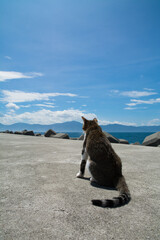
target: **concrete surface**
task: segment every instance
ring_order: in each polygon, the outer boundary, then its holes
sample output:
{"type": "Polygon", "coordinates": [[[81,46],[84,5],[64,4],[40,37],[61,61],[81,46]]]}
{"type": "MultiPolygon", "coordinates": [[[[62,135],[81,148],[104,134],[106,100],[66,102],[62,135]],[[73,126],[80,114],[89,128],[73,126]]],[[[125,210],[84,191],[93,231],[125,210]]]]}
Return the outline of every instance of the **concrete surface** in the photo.
{"type": "MultiPolygon", "coordinates": [[[[90,185],[88,180],[78,179],[75,176],[79,169],[82,141],[67,140],[41,137],[36,137],[5,134],[0,134],[0,239],[12,240],[71,239],[80,239],[85,240],[102,239],[109,240],[113,239],[120,240],[144,240],[149,239],[156,240],[160,239],[160,167],[160,148],[117,144],[112,145],[122,159],[123,165],[123,171],[130,189],[132,195],[132,199],[130,203],[120,208],[112,209],[107,209],[101,208],[91,205],[91,199],[96,198],[111,198],[118,195],[118,192],[94,187],[90,185]]],[[[86,171],[86,177],[90,176],[86,171]]]]}

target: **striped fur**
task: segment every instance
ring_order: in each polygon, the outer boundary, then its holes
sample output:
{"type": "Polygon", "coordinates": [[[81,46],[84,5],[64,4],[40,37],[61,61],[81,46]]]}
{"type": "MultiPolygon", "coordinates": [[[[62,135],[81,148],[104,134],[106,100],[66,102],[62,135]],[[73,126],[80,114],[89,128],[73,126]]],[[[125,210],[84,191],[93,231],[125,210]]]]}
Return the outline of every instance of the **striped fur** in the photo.
{"type": "Polygon", "coordinates": [[[89,171],[91,175],[91,183],[94,181],[100,185],[108,187],[115,187],[120,193],[118,197],[114,197],[113,199],[97,200],[96,199],[92,200],[92,204],[97,206],[114,208],[122,206],[126,204],[131,200],[131,196],[127,185],[124,177],[122,174],[122,163],[120,157],[116,153],[112,147],[112,146],[106,137],[98,123],[97,119],[88,120],[83,117],[82,118],[84,122],[83,127],[84,132],[85,130],[85,135],[82,152],[81,159],[80,169],[76,176],[79,178],[83,178],[85,173],[86,163],[87,161],[87,166],[89,171]]]}
{"type": "Polygon", "coordinates": [[[125,179],[122,175],[122,178],[121,176],[116,187],[118,188],[116,189],[120,191],[120,193],[118,197],[114,197],[113,199],[108,199],[100,200],[96,199],[92,200],[92,204],[97,206],[107,208],[107,207],[109,208],[113,208],[120,207],[126,204],[128,204],[131,199],[131,196],[127,185],[125,181],[125,179]]]}

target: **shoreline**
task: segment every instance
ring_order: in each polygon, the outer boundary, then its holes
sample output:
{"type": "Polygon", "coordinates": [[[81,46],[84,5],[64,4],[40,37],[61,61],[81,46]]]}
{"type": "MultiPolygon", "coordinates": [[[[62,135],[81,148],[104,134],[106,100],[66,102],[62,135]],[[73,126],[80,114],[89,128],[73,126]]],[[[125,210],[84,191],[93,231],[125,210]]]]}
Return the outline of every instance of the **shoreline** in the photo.
{"type": "MultiPolygon", "coordinates": [[[[105,134],[110,142],[112,143],[129,144],[138,145],[143,146],[141,145],[152,146],[156,146],[160,145],[160,132],[154,133],[156,132],[108,132],[108,133],[104,131],[105,134]],[[159,140],[158,143],[150,144],[145,144],[145,140],[148,138],[152,137],[153,134],[155,134],[155,137],[153,138],[157,138],[158,136],[159,140]]],[[[46,133],[42,132],[34,132],[31,130],[15,131],[15,132],[7,130],[5,131],[0,132],[1,133],[11,134],[24,135],[37,136],[42,136],[44,137],[47,132],[51,131],[50,135],[45,137],[52,137],[53,137],[65,139],[79,140],[83,140],[83,132],[55,132],[51,129],[46,132],[46,133]],[[53,135],[52,133],[53,131],[53,135]]]]}

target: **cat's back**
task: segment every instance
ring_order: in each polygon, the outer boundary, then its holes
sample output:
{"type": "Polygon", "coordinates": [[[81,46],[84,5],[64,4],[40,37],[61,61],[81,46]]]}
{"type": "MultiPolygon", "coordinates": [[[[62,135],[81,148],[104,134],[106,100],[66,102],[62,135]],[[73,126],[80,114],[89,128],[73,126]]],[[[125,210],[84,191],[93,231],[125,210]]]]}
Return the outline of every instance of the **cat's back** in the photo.
{"type": "Polygon", "coordinates": [[[92,158],[103,156],[103,158],[111,151],[111,147],[110,143],[104,133],[102,132],[101,128],[97,128],[88,132],[87,143],[86,142],[87,151],[92,158]]]}
{"type": "Polygon", "coordinates": [[[99,145],[103,144],[103,145],[105,144],[106,146],[110,145],[110,143],[106,136],[102,131],[101,127],[97,126],[99,127],[94,128],[89,131],[88,130],[87,143],[89,145],[99,145]]]}

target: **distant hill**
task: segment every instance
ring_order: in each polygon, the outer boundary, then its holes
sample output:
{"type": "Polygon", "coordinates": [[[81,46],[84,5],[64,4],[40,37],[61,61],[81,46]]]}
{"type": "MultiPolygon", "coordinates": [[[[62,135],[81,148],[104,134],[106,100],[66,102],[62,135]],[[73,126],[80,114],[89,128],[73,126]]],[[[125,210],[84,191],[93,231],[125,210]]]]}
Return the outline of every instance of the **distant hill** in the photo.
{"type": "Polygon", "coordinates": [[[160,131],[160,126],[137,126],[139,127],[133,126],[129,126],[117,124],[108,124],[110,125],[100,126],[102,127],[104,131],[111,132],[156,132],[160,131]]]}
{"type": "MultiPolygon", "coordinates": [[[[20,131],[25,129],[29,130],[33,130],[35,132],[44,132],[48,130],[48,129],[52,129],[57,132],[82,132],[82,124],[79,122],[75,121],[71,121],[71,122],[58,123],[49,125],[31,124],[23,123],[17,123],[10,125],[6,125],[0,124],[0,131],[10,130],[11,131],[20,131]]],[[[140,127],[122,125],[118,124],[108,124],[110,125],[105,125],[101,126],[104,131],[111,132],[156,132],[160,131],[160,126],[138,126],[140,127]]]]}

